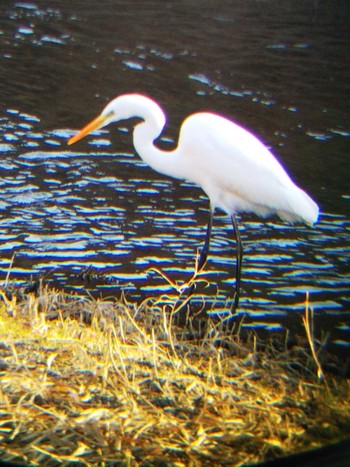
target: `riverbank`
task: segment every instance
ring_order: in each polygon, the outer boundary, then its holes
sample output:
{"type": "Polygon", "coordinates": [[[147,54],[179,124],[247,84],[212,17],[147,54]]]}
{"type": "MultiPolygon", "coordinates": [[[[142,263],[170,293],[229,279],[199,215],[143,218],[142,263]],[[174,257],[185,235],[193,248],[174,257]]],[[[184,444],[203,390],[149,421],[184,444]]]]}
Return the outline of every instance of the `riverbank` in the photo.
{"type": "Polygon", "coordinates": [[[249,465],[331,443],[350,436],[350,383],[341,373],[343,364],[325,352],[319,352],[318,346],[307,333],[290,341],[287,333],[262,342],[252,333],[243,339],[240,333],[232,335],[224,331],[222,324],[208,319],[199,336],[189,332],[191,322],[186,328],[177,326],[171,310],[171,301],[154,299],[140,304],[113,300],[99,300],[66,294],[41,285],[31,291],[8,285],[1,289],[0,314],[0,460],[34,465],[109,465],[249,465]]]}

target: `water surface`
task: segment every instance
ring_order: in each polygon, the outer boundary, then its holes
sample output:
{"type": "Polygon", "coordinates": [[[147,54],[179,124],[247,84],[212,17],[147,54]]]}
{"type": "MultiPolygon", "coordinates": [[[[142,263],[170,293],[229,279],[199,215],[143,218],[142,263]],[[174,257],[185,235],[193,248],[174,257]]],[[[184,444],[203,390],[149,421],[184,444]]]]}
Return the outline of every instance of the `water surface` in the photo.
{"type": "MultiPolygon", "coordinates": [[[[241,231],[245,252],[240,313],[249,315],[245,326],[278,330],[300,324],[307,292],[315,315],[315,324],[320,336],[328,334],[333,345],[345,352],[349,352],[349,237],[350,200],[349,183],[349,70],[345,62],[349,52],[349,5],[345,2],[302,2],[296,6],[294,1],[191,2],[158,1],[152,2],[92,1],[55,5],[45,1],[0,3],[0,35],[2,44],[0,62],[1,93],[0,162],[0,266],[4,280],[14,253],[11,277],[24,280],[30,277],[47,276],[84,292],[83,286],[72,283],[72,274],[78,274],[90,265],[105,276],[97,291],[103,295],[124,293],[139,302],[147,297],[175,292],[161,276],[153,271],[156,267],[179,285],[191,277],[196,253],[203,241],[208,213],[208,200],[200,189],[186,182],[175,181],[152,171],[134,154],[131,141],[132,124],[123,122],[93,135],[75,146],[67,147],[67,138],[96,115],[111,98],[124,92],[141,92],[154,98],[163,106],[168,116],[168,124],[160,143],[165,149],[176,145],[179,126],[187,114],[200,110],[211,110],[231,117],[260,136],[279,158],[290,174],[321,206],[320,222],[314,227],[288,225],[274,218],[264,221],[253,216],[241,216],[241,231]]],[[[215,221],[211,255],[197,297],[199,304],[204,293],[210,312],[219,313],[228,309],[234,283],[235,249],[229,219],[218,211],[215,221]]]]}

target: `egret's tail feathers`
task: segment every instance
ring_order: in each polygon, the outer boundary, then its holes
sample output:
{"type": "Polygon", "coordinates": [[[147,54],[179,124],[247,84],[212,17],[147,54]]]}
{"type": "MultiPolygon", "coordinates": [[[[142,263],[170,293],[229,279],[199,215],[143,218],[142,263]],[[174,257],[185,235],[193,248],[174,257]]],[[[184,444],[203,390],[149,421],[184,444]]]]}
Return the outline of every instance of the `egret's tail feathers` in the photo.
{"type": "Polygon", "coordinates": [[[299,188],[295,187],[296,189],[292,195],[289,200],[289,205],[287,209],[278,211],[278,215],[283,219],[290,222],[302,221],[312,226],[313,224],[317,222],[319,214],[319,207],[312,199],[309,195],[299,188]]]}

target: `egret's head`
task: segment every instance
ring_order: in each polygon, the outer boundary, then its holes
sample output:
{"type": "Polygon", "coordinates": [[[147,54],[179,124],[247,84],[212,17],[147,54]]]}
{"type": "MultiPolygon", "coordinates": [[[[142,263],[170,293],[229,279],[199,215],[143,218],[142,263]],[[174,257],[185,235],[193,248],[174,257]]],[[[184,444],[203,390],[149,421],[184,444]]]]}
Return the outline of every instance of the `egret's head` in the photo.
{"type": "Polygon", "coordinates": [[[143,120],[147,119],[154,122],[155,125],[161,130],[165,123],[165,117],[162,111],[156,103],[150,99],[142,95],[136,94],[126,94],[117,97],[110,102],[104,109],[100,115],[89,123],[74,136],[69,139],[68,144],[70,145],[78,141],[93,131],[103,127],[113,122],[130,119],[137,116],[143,120]]]}

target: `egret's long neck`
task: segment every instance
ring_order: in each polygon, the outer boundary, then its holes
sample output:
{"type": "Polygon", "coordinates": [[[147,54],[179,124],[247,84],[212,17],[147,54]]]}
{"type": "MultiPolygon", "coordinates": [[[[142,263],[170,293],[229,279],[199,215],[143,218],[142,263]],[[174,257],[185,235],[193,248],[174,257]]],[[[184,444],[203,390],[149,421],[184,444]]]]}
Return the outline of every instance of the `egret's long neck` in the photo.
{"type": "Polygon", "coordinates": [[[150,112],[142,116],[144,120],[135,127],[133,135],[133,141],[135,149],[141,158],[150,166],[155,170],[163,174],[178,178],[183,178],[177,173],[178,161],[177,151],[164,151],[155,146],[154,142],[161,134],[166,122],[165,116],[159,107],[159,112],[150,112]]]}

